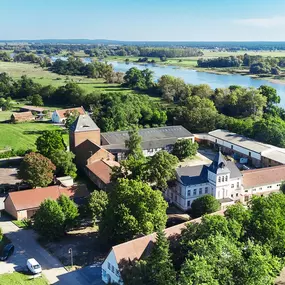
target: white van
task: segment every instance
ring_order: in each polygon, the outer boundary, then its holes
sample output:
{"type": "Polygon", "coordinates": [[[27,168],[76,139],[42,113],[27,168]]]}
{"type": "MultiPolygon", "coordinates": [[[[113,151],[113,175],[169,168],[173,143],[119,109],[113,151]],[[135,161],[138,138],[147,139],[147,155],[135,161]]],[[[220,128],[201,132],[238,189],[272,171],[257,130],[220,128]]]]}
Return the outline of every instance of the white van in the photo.
{"type": "Polygon", "coordinates": [[[38,274],[42,272],[42,269],[38,262],[33,258],[29,259],[27,261],[27,268],[34,274],[38,274]]]}

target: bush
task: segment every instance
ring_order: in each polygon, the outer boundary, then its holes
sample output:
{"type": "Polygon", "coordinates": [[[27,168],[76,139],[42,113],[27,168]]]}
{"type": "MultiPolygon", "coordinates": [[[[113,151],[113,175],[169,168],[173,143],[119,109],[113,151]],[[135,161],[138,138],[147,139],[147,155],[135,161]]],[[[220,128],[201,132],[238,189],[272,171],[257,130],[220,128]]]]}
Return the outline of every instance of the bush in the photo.
{"type": "Polygon", "coordinates": [[[220,210],[220,204],[218,200],[216,198],[209,194],[208,194],[194,200],[191,206],[191,214],[193,218],[196,218],[202,216],[202,215],[212,213],[217,211],[220,210]]]}

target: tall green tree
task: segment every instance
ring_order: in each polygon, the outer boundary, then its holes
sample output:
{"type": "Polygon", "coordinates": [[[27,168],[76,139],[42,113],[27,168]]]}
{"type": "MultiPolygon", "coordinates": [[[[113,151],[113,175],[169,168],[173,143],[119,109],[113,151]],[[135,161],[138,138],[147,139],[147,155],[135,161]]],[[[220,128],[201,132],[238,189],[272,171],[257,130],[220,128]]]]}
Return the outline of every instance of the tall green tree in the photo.
{"type": "Polygon", "coordinates": [[[71,176],[72,178],[76,178],[77,174],[77,169],[75,164],[72,160],[76,157],[75,156],[72,152],[68,152],[64,150],[56,150],[51,153],[51,160],[54,164],[56,167],[56,175],[59,176],[71,176]]]}
{"type": "Polygon", "coordinates": [[[49,158],[51,157],[53,152],[55,151],[62,150],[66,150],[66,146],[64,142],[62,134],[58,131],[44,131],[42,135],[37,138],[36,142],[37,150],[43,155],[49,158]]]}
{"type": "Polygon", "coordinates": [[[102,215],[101,223],[99,225],[99,232],[102,239],[109,244],[116,244],[130,239],[139,234],[149,234],[160,228],[164,227],[167,219],[166,211],[167,205],[161,193],[161,192],[153,190],[148,184],[139,181],[124,179],[118,179],[109,196],[109,202],[105,210],[102,215]]]}
{"type": "Polygon", "coordinates": [[[49,240],[56,240],[63,236],[65,229],[64,225],[65,217],[60,206],[57,202],[53,200],[48,199],[41,203],[40,207],[34,216],[34,227],[37,232],[43,237],[49,240]]]}
{"type": "Polygon", "coordinates": [[[192,143],[193,142],[189,139],[183,139],[179,140],[175,143],[173,148],[172,153],[174,155],[180,160],[182,160],[186,158],[195,156],[197,153],[198,147],[199,147],[197,143],[196,142],[192,143]]]}
{"type": "Polygon", "coordinates": [[[55,166],[49,159],[38,153],[31,152],[31,153],[25,155],[22,162],[21,161],[20,167],[18,173],[18,177],[33,187],[37,187],[38,186],[43,187],[47,186],[51,183],[53,179],[53,175],[56,168],[55,166]]]}
{"type": "Polygon", "coordinates": [[[151,253],[147,260],[147,266],[149,267],[150,273],[149,277],[153,285],[170,285],[175,284],[176,280],[176,273],[173,266],[169,250],[169,242],[166,237],[164,232],[160,228],[157,232],[156,241],[153,248],[151,253]]]}
{"type": "Polygon", "coordinates": [[[96,220],[101,220],[102,216],[102,215],[106,209],[109,201],[108,194],[104,191],[96,191],[96,190],[91,193],[89,201],[89,208],[92,214],[92,217],[95,224],[96,220]]]}
{"type": "Polygon", "coordinates": [[[78,209],[75,203],[68,197],[64,195],[60,195],[60,196],[57,200],[58,203],[64,215],[64,227],[65,231],[67,231],[76,225],[78,216],[79,216],[78,209]]]}
{"type": "Polygon", "coordinates": [[[125,141],[125,145],[128,150],[127,153],[132,156],[136,159],[141,159],[143,156],[143,151],[141,146],[142,138],[139,134],[138,129],[136,128],[134,128],[128,132],[129,138],[129,139],[125,141]]]}
{"type": "Polygon", "coordinates": [[[78,111],[77,110],[73,110],[70,112],[68,111],[64,114],[66,118],[65,122],[65,126],[68,130],[70,127],[73,123],[78,117],[80,115],[78,111]]]}
{"type": "Polygon", "coordinates": [[[167,182],[175,178],[175,169],[179,161],[178,161],[177,157],[163,150],[158,152],[153,156],[151,157],[147,163],[147,169],[146,178],[149,182],[154,184],[157,188],[161,190],[165,190],[167,187],[167,182]]]}

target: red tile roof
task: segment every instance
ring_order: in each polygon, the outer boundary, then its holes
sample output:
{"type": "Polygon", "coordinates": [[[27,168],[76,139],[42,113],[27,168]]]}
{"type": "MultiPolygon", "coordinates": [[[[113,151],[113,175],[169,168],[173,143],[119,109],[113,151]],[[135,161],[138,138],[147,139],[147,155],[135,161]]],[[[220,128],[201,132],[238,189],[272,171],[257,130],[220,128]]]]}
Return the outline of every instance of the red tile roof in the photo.
{"type": "Polygon", "coordinates": [[[10,197],[12,202],[14,206],[17,211],[22,210],[29,209],[38,208],[45,199],[49,199],[56,200],[59,196],[63,194],[71,198],[80,198],[85,197],[89,195],[89,193],[85,186],[81,186],[63,187],[56,185],[55,186],[51,186],[43,188],[38,188],[14,192],[10,192],[8,196],[10,197]]]}
{"type": "MultiPolygon", "coordinates": [[[[123,261],[130,261],[139,260],[145,252],[151,242],[155,242],[156,238],[156,233],[152,233],[154,234],[147,235],[127,242],[117,245],[112,248],[118,265],[123,261]]],[[[188,223],[200,223],[202,218],[198,218],[169,228],[167,228],[164,230],[167,237],[173,237],[181,234],[182,230],[185,229],[188,223]]],[[[224,211],[219,211],[212,214],[223,215],[224,211]]]]}
{"type": "Polygon", "coordinates": [[[79,112],[80,115],[84,115],[85,113],[85,111],[83,107],[76,107],[78,108],[74,108],[66,109],[56,110],[57,113],[60,118],[60,119],[64,119],[65,117],[65,113],[75,111],[75,110],[79,112]]]}
{"type": "Polygon", "coordinates": [[[29,111],[25,112],[13,113],[12,115],[15,119],[16,120],[34,119],[35,118],[31,111],[29,111]]]}
{"type": "Polygon", "coordinates": [[[93,163],[86,166],[89,170],[103,182],[106,184],[109,184],[110,182],[111,175],[112,171],[112,167],[121,165],[119,163],[115,161],[108,160],[102,159],[104,160],[100,160],[93,162],[93,163]]]}
{"type": "Polygon", "coordinates": [[[245,189],[264,185],[268,185],[278,183],[284,180],[285,180],[285,164],[280,166],[263,168],[259,169],[249,170],[242,171],[243,179],[243,185],[245,189]]]}

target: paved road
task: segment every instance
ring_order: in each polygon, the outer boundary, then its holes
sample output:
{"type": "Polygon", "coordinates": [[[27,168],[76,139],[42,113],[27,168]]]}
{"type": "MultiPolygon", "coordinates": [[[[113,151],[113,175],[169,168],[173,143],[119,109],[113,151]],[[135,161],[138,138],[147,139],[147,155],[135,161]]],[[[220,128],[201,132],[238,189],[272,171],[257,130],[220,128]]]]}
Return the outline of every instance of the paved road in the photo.
{"type": "Polygon", "coordinates": [[[93,282],[87,278],[83,273],[82,275],[79,271],[75,271],[71,273],[67,272],[63,266],[56,258],[52,256],[43,248],[40,245],[37,241],[35,232],[32,230],[23,230],[14,225],[11,221],[7,221],[2,218],[0,221],[0,227],[2,228],[3,232],[11,241],[14,244],[15,248],[14,254],[5,262],[1,262],[0,269],[0,274],[3,273],[24,270],[26,269],[26,260],[32,257],[36,259],[41,265],[43,269],[43,273],[47,279],[51,284],[64,285],[83,285],[92,284],[93,282]],[[91,281],[92,283],[88,282],[91,281]]]}

